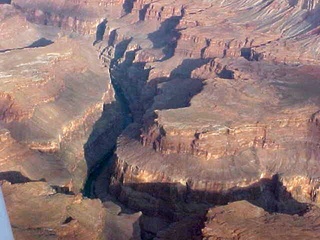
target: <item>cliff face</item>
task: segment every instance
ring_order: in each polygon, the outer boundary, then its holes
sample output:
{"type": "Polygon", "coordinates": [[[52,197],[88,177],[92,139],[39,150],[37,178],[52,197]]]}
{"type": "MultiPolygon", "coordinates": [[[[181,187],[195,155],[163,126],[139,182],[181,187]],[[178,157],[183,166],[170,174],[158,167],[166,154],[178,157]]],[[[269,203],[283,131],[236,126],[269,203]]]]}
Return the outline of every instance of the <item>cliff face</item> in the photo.
{"type": "MultiPolygon", "coordinates": [[[[317,67],[308,64],[318,62],[317,45],[305,44],[319,38],[315,32],[319,23],[315,14],[318,8],[317,2],[256,2],[252,8],[250,1],[237,2],[240,7],[234,8],[235,2],[200,3],[195,6],[182,3],[169,12],[166,18],[151,18],[147,28],[143,21],[130,26],[135,29],[134,34],[125,26],[121,27],[126,20],[111,20],[109,24],[110,30],[115,26],[120,26],[114,31],[110,31],[111,46],[107,49],[122,52],[116,59],[117,63],[113,74],[128,72],[119,81],[132,105],[133,113],[144,111],[142,119],[136,121],[140,126],[134,125],[125,132],[118,142],[117,157],[113,181],[115,185],[133,186],[146,183],[181,183],[185,192],[194,192],[195,198],[217,202],[215,194],[233,189],[249,187],[263,179],[269,179],[280,173],[280,180],[295,198],[307,202],[318,202],[316,195],[319,175],[317,145],[319,144],[317,118],[319,105],[317,67]],[[306,64],[299,67],[290,63],[306,64]],[[291,44],[296,51],[289,51],[291,44]],[[143,106],[138,111],[136,106],[143,106]]],[[[150,13],[151,4],[147,8],[145,20],[150,13]]],[[[225,202],[235,198],[230,196],[220,201],[225,202]]],[[[258,199],[263,192],[250,196],[258,199]]],[[[114,57],[111,53],[106,59],[114,57]]],[[[148,191],[146,187],[142,187],[143,191],[148,191]]]]}
{"type": "MultiPolygon", "coordinates": [[[[152,145],[156,151],[169,155],[174,153],[183,154],[190,154],[213,164],[218,164],[220,158],[224,158],[226,162],[229,157],[233,158],[240,155],[245,151],[255,151],[256,159],[263,169],[258,175],[264,175],[271,170],[277,172],[287,172],[282,162],[282,169],[270,165],[280,163],[274,157],[273,153],[277,152],[277,159],[282,154],[287,155],[285,148],[291,148],[290,152],[298,158],[306,158],[316,162],[318,155],[311,155],[307,158],[308,153],[313,152],[314,146],[318,145],[318,129],[316,121],[318,108],[317,89],[316,85],[320,83],[316,78],[317,71],[311,71],[306,67],[295,68],[283,66],[276,66],[265,63],[253,62],[249,63],[245,60],[234,60],[228,64],[228,68],[234,76],[232,80],[215,77],[216,73],[212,70],[213,79],[205,80],[202,92],[192,99],[189,108],[162,110],[157,111],[156,124],[149,128],[148,132],[142,135],[144,145],[152,145]],[[267,157],[270,152],[270,160],[261,159],[267,157]],[[310,105],[310,99],[315,102],[310,105]],[[304,84],[307,77],[308,83],[304,84]],[[306,151],[301,151],[300,146],[306,151]]],[[[195,71],[194,75],[201,78],[204,73],[198,74],[195,71]]],[[[213,63],[208,63],[203,69],[208,69],[213,63]]],[[[293,156],[288,162],[295,161],[293,156]]]]}
{"type": "Polygon", "coordinates": [[[6,198],[6,202],[11,223],[13,227],[13,232],[16,239],[112,239],[137,239],[140,229],[135,223],[141,215],[138,213],[133,215],[121,214],[121,208],[110,202],[103,205],[99,200],[83,199],[81,195],[69,195],[58,193],[46,183],[42,182],[31,182],[22,184],[15,184],[3,183],[2,189],[6,198]],[[116,238],[113,237],[115,228],[120,228],[123,230],[117,234],[116,238]]]}
{"type": "MultiPolygon", "coordinates": [[[[3,92],[0,96],[1,123],[4,158],[15,149],[19,148],[15,162],[4,160],[3,170],[16,171],[31,179],[44,178],[52,184],[62,186],[72,182],[75,190],[79,189],[85,177],[85,156],[88,169],[93,169],[105,153],[109,153],[125,123],[119,113],[124,105],[133,122],[122,132],[109,168],[99,175],[95,185],[96,195],[106,197],[106,189],[127,206],[161,222],[165,227],[158,229],[143,222],[142,238],[171,239],[176,231],[181,239],[201,238],[201,234],[209,239],[225,237],[221,232],[199,231],[206,211],[214,205],[221,205],[241,200],[247,200],[267,211],[303,215],[308,209],[307,204],[319,204],[319,84],[319,12],[320,2],[311,0],[285,1],[278,0],[204,1],[150,1],[146,0],[128,1],[49,1],[45,0],[29,1],[14,0],[12,4],[26,15],[25,20],[22,16],[14,17],[30,29],[28,37],[36,40],[44,31],[30,22],[58,28],[60,33],[72,31],[69,38],[62,38],[43,48],[29,48],[4,52],[3,77],[3,92]],[[123,97],[121,102],[114,103],[113,91],[108,78],[109,73],[115,90],[123,97]],[[40,166],[49,171],[36,169],[32,163],[45,162],[40,166]],[[91,38],[94,47],[89,47],[83,38],[91,38]],[[20,160],[25,153],[31,154],[30,160],[20,160]],[[97,123],[104,103],[105,111],[97,123]],[[106,68],[101,70],[98,57],[106,68]],[[26,102],[27,96],[32,96],[32,100],[26,102]],[[51,171],[58,171],[60,176],[56,175],[51,171]]],[[[269,215],[243,203],[238,203],[251,213],[258,212],[258,221],[269,215]]],[[[3,49],[13,48],[6,39],[3,49]]],[[[26,27],[9,30],[7,36],[26,27]]],[[[279,215],[281,222],[293,217],[279,215]]],[[[27,45],[23,41],[18,47],[27,45]]],[[[10,10],[13,17],[16,10],[10,10]]],[[[253,236],[251,231],[245,236],[253,236]]]]}
{"type": "Polygon", "coordinates": [[[16,6],[24,12],[26,16],[27,20],[35,23],[45,25],[59,27],[68,30],[83,34],[94,34],[96,29],[96,25],[99,24],[100,20],[102,16],[101,11],[99,11],[101,4],[96,1],[96,5],[89,4],[84,1],[62,1],[50,2],[42,0],[32,1],[12,1],[12,4],[16,6]]]}
{"type": "MultiPolygon", "coordinates": [[[[79,191],[86,177],[87,168],[84,156],[83,146],[87,141],[94,124],[101,116],[103,109],[103,105],[114,101],[113,91],[105,70],[99,67],[99,61],[92,55],[92,51],[85,41],[62,38],[49,40],[41,36],[41,32],[38,26],[26,23],[25,30],[33,44],[22,47],[6,47],[1,54],[1,58],[0,115],[2,133],[1,171],[18,171],[30,179],[45,179],[54,185],[69,186],[71,191],[79,191]]],[[[23,18],[16,10],[16,14],[3,21],[12,20],[12,27],[16,18],[23,18]]],[[[7,24],[3,24],[3,33],[10,34],[7,24]]],[[[10,8],[4,4],[3,11],[10,8]]]]}
{"type": "Polygon", "coordinates": [[[205,227],[203,230],[204,239],[209,240],[222,239],[220,238],[231,239],[270,239],[274,238],[291,239],[305,239],[307,235],[309,239],[315,239],[319,238],[317,227],[317,219],[320,211],[316,208],[312,213],[308,213],[303,217],[295,216],[291,216],[280,214],[272,215],[253,205],[245,201],[241,201],[226,206],[210,209],[207,215],[208,219],[205,227]]]}

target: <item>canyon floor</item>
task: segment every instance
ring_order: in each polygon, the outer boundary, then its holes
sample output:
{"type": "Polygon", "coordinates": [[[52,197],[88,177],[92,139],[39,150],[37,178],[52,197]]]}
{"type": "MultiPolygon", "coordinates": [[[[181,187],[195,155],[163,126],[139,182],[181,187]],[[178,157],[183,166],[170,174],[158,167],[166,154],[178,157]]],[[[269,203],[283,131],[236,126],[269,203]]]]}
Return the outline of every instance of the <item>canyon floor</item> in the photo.
{"type": "Polygon", "coordinates": [[[320,0],[231,0],[227,1],[163,0],[10,0],[0,0],[0,181],[13,231],[16,240],[44,239],[167,240],[310,239],[320,239],[320,20],[320,0]]]}

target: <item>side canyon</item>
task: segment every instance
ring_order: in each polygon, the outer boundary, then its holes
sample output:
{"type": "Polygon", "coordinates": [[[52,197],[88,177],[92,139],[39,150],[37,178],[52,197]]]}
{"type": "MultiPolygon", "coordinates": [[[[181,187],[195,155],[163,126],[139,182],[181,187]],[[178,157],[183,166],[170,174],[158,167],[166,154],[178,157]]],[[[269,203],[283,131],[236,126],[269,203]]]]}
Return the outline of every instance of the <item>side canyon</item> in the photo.
{"type": "Polygon", "coordinates": [[[226,1],[146,0],[14,0],[0,2],[0,179],[15,239],[104,239],[109,240],[144,239],[211,239],[319,239],[320,235],[320,126],[320,0],[230,0],[226,1]]]}

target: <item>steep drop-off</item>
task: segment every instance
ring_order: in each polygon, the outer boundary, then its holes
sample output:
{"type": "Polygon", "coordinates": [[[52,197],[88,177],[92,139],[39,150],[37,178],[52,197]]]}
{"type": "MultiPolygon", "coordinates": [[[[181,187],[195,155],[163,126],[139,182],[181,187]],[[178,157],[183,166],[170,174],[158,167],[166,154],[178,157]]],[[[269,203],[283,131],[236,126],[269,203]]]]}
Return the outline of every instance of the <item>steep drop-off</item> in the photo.
{"type": "MultiPolygon", "coordinates": [[[[89,175],[86,189],[87,195],[96,196],[104,201],[113,197],[129,208],[144,213],[139,219],[142,239],[217,239],[225,237],[262,237],[272,226],[267,225],[260,233],[244,229],[243,236],[238,234],[237,222],[232,222],[233,214],[214,214],[228,209],[236,215],[244,209],[254,214],[244,221],[264,221],[271,218],[277,223],[286,222],[285,228],[294,228],[298,233],[304,231],[305,225],[296,227],[291,224],[293,220],[312,222],[317,215],[319,199],[319,84],[319,5],[318,1],[245,0],[239,1],[143,1],[62,1],[57,2],[45,0],[23,1],[15,0],[14,6],[24,12],[28,21],[60,28],[62,32],[72,30],[72,38],[90,38],[92,45],[86,55],[95,66],[92,72],[96,74],[97,68],[103,64],[106,78],[110,75],[116,94],[116,101],[105,102],[102,117],[92,126],[98,118],[91,119],[89,130],[77,146],[84,145],[84,153],[77,163],[85,156],[89,175]],[[220,219],[227,221],[227,232],[220,231],[220,219]],[[206,227],[201,232],[208,209],[214,209],[209,211],[206,227]],[[231,202],[237,202],[228,206],[212,208],[217,205],[225,205],[231,202]],[[238,200],[248,200],[252,204],[238,200]]],[[[13,97],[3,94],[1,101],[4,107],[3,122],[7,124],[16,123],[19,116],[32,117],[24,105],[12,105],[13,97]],[[8,112],[6,106],[14,106],[8,112]]],[[[13,140],[25,144],[25,138],[18,138],[21,131],[15,126],[4,131],[3,138],[7,140],[10,132],[13,140]]],[[[51,146],[29,143],[28,148],[44,152],[59,151],[51,146]]],[[[81,83],[87,97],[91,97],[103,89],[99,86],[95,89],[81,83]]],[[[84,174],[77,175],[75,169],[66,167],[71,180],[84,181],[84,174]]],[[[313,231],[308,232],[310,239],[317,239],[318,231],[316,225],[312,225],[313,231]]],[[[67,153],[77,137],[71,137],[65,143],[67,153]]],[[[67,154],[59,158],[63,165],[74,157],[67,154]]],[[[39,131],[31,130],[28,138],[39,131]]],[[[75,70],[84,62],[79,61],[75,70]]],[[[86,126],[83,121],[78,126],[86,126]]]]}

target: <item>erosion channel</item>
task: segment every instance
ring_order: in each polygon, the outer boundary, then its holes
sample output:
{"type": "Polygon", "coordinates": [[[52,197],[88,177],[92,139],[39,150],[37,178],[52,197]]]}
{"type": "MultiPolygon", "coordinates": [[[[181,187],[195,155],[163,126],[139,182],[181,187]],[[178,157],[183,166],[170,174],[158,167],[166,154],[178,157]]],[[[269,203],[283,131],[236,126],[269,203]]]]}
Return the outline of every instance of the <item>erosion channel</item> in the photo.
{"type": "MultiPolygon", "coordinates": [[[[116,141],[110,140],[115,142],[112,143],[113,147],[109,151],[105,153],[103,157],[99,160],[97,162],[92,168],[88,168],[88,172],[87,179],[84,185],[83,195],[90,198],[96,198],[95,187],[96,181],[99,176],[104,172],[104,170],[112,165],[114,158],[114,154],[116,150],[116,141]]],[[[116,82],[114,78],[113,74],[110,74],[111,83],[115,92],[115,99],[118,104],[122,121],[120,122],[122,130],[126,128],[129,124],[133,122],[132,114],[131,113],[128,102],[120,86],[116,82]]],[[[109,72],[112,73],[112,68],[115,64],[115,60],[110,62],[109,72]]],[[[103,116],[108,114],[109,108],[104,108],[103,116]]],[[[108,185],[108,183],[105,184],[108,185]]]]}

